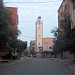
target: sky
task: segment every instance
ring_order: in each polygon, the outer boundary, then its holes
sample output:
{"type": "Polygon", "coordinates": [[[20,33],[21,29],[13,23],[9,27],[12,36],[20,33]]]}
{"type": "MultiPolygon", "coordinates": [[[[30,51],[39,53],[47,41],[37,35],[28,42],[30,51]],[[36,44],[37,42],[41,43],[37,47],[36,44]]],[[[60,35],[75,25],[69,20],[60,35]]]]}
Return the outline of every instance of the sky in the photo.
{"type": "Polygon", "coordinates": [[[11,7],[17,7],[18,9],[18,28],[21,32],[21,33],[18,37],[18,39],[25,41],[29,42],[28,43],[28,47],[30,44],[29,45],[30,41],[35,40],[35,32],[36,28],[35,30],[36,26],[35,24],[39,15],[40,17],[41,15],[41,19],[43,22],[43,38],[49,37],[53,37],[53,33],[52,35],[51,30],[55,28],[56,27],[58,27],[58,10],[61,4],[62,0],[4,0],[4,6],[11,7]]]}

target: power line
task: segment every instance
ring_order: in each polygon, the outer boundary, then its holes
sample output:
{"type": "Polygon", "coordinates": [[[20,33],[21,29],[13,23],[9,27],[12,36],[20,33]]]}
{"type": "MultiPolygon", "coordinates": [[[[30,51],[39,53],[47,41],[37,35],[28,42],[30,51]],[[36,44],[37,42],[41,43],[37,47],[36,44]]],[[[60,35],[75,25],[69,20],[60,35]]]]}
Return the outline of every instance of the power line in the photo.
{"type": "MultiPolygon", "coordinates": [[[[18,36],[20,37],[21,36],[29,38],[34,38],[35,40],[36,38],[36,37],[27,36],[23,35],[18,36]]],[[[41,39],[43,38],[38,38],[37,39],[41,39]]]]}
{"type": "MultiPolygon", "coordinates": [[[[56,19],[58,18],[55,18],[51,19],[44,19],[43,22],[55,19],[56,19]]],[[[35,21],[17,21],[20,22],[37,22],[35,21]]]]}
{"type": "Polygon", "coordinates": [[[22,35],[19,36],[22,36],[30,38],[34,38],[34,37],[22,35]]]}
{"type": "Polygon", "coordinates": [[[19,38],[21,36],[29,38],[39,39],[43,39],[42,38],[38,38],[30,36],[20,35],[19,34],[19,38]]]}
{"type": "Polygon", "coordinates": [[[34,21],[17,21],[20,22],[36,22],[34,21]]]}
{"type": "Polygon", "coordinates": [[[4,2],[4,4],[7,3],[18,3],[22,4],[29,3],[45,3],[56,2],[61,2],[59,1],[49,1],[47,2],[4,2]]]}

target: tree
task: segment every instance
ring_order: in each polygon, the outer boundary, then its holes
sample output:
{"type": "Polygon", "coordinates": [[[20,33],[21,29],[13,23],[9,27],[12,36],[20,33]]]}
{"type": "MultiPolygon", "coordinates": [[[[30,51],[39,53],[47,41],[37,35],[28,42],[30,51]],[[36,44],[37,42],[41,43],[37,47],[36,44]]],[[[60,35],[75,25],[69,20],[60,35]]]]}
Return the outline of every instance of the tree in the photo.
{"type": "Polygon", "coordinates": [[[55,29],[51,30],[51,33],[53,33],[55,38],[57,39],[58,37],[58,28],[56,26],[55,29]]]}
{"type": "Polygon", "coordinates": [[[9,17],[7,12],[4,6],[3,7],[3,3],[4,2],[0,1],[0,50],[6,49],[5,48],[6,44],[8,40],[9,34],[10,36],[8,25],[10,24],[11,24],[10,17],[9,17]],[[8,23],[9,23],[9,24],[8,24],[8,23]]]}
{"type": "Polygon", "coordinates": [[[0,50],[7,50],[6,47],[7,49],[7,44],[9,41],[11,37],[12,39],[15,34],[17,36],[19,31],[18,30],[16,31],[11,30],[10,27],[12,24],[13,26],[13,23],[10,12],[7,10],[6,9],[3,5],[3,1],[0,1],[0,50]]]}
{"type": "Polygon", "coordinates": [[[11,48],[16,49],[17,49],[17,52],[21,54],[27,47],[27,42],[26,41],[16,40],[13,40],[9,41],[9,44],[11,48]]]}
{"type": "Polygon", "coordinates": [[[67,16],[67,14],[63,13],[63,18],[60,22],[60,25],[62,29],[61,34],[59,30],[59,40],[60,40],[62,45],[62,49],[65,51],[68,50],[69,43],[71,42],[71,37],[72,33],[71,26],[70,16],[67,16]]]}
{"type": "Polygon", "coordinates": [[[58,28],[54,27],[56,28],[52,30],[51,33],[53,33],[55,37],[53,49],[54,53],[60,53],[61,51],[61,47],[60,40],[57,38],[59,38],[58,33],[58,28]]]}
{"type": "Polygon", "coordinates": [[[30,51],[30,54],[35,55],[36,53],[34,49],[30,51]]]}
{"type": "Polygon", "coordinates": [[[53,48],[54,52],[59,53],[63,54],[61,53],[64,51],[69,51],[70,49],[71,44],[72,46],[72,37],[71,39],[72,35],[71,37],[72,33],[71,26],[70,16],[67,16],[64,12],[63,15],[62,20],[60,20],[60,28],[62,29],[57,29],[57,28],[53,31],[54,35],[56,38],[55,42],[54,43],[54,47],[53,48]]]}

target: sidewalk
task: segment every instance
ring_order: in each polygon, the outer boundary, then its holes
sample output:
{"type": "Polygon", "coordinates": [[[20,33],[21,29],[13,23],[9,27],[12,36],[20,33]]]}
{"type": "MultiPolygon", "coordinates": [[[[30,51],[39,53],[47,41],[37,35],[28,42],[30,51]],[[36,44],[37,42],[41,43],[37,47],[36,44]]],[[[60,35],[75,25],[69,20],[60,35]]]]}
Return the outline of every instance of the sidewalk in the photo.
{"type": "Polygon", "coordinates": [[[0,67],[5,66],[13,65],[14,64],[19,63],[25,60],[23,60],[24,58],[25,57],[21,57],[20,59],[15,60],[11,60],[8,62],[3,62],[5,63],[0,62],[0,67]]]}
{"type": "Polygon", "coordinates": [[[72,70],[75,71],[75,62],[72,61],[72,59],[65,59],[56,58],[52,59],[54,60],[62,64],[63,64],[72,70]]]}

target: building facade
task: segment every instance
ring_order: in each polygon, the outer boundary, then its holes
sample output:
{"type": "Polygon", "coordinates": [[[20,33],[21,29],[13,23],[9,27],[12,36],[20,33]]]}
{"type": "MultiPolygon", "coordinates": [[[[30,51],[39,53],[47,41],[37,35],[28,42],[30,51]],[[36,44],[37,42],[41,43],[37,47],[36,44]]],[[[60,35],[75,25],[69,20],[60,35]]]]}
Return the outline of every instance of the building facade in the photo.
{"type": "Polygon", "coordinates": [[[60,25],[60,19],[61,21],[63,17],[63,13],[64,13],[68,14],[66,15],[70,17],[71,25],[71,29],[75,28],[75,0],[63,0],[58,10],[58,27],[61,32],[62,30],[62,29],[60,25]]]}
{"type": "Polygon", "coordinates": [[[54,38],[42,38],[42,50],[38,52],[40,53],[37,55],[36,48],[36,41],[35,43],[36,40],[30,42],[30,51],[33,50],[36,52],[36,57],[49,58],[51,58],[53,55],[53,48],[54,42],[54,38]]]}
{"type": "Polygon", "coordinates": [[[40,15],[37,19],[36,24],[36,39],[35,43],[37,44],[35,44],[36,50],[36,55],[37,57],[41,57],[40,51],[42,50],[42,46],[43,46],[42,42],[43,36],[43,24],[41,20],[41,19],[40,15]]]}
{"type": "Polygon", "coordinates": [[[14,32],[11,34],[13,34],[11,38],[12,39],[17,39],[18,33],[17,29],[18,31],[18,19],[17,8],[15,7],[6,7],[6,8],[9,13],[11,17],[12,23],[12,25],[9,25],[10,30],[14,32]]]}
{"type": "Polygon", "coordinates": [[[71,28],[74,29],[75,29],[75,0],[70,0],[70,13],[71,17],[70,15],[71,19],[71,28]]]}
{"type": "Polygon", "coordinates": [[[48,58],[52,56],[53,49],[54,41],[53,43],[54,39],[55,38],[43,38],[43,24],[41,20],[41,17],[38,17],[36,24],[36,37],[35,42],[33,41],[31,41],[31,49],[34,49],[35,50],[36,54],[36,57],[39,57],[48,58]],[[34,47],[35,47],[36,48],[34,48],[34,47]]]}
{"type": "Polygon", "coordinates": [[[43,38],[43,48],[42,53],[42,57],[47,58],[51,58],[53,55],[53,48],[54,42],[54,38],[43,38]]]}
{"type": "Polygon", "coordinates": [[[33,50],[35,51],[35,41],[36,40],[30,42],[30,51],[33,50]]]}
{"type": "Polygon", "coordinates": [[[59,32],[59,36],[62,37],[64,33],[64,29],[62,27],[60,21],[61,23],[61,21],[64,17],[64,13],[68,16],[70,16],[70,4],[69,0],[63,0],[58,10],[58,26],[59,32]]]}
{"type": "MultiPolygon", "coordinates": [[[[58,25],[59,33],[59,37],[62,37],[65,33],[65,32],[60,23],[60,22],[63,18],[63,12],[67,14],[66,15],[70,17],[71,27],[73,33],[75,33],[75,0],[63,0],[58,10],[58,25]]],[[[70,53],[66,51],[64,52],[63,53],[63,57],[65,58],[69,58],[67,57],[71,58],[72,57],[70,53]]],[[[59,54],[59,56],[60,56],[60,55],[59,54]]]]}

